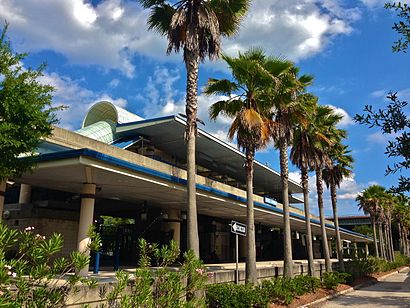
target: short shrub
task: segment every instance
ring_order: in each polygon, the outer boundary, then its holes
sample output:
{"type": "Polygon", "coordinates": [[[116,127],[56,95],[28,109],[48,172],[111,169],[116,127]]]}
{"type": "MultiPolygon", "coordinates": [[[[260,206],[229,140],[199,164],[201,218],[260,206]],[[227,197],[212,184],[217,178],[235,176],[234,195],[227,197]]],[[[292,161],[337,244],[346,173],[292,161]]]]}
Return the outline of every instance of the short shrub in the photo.
{"type": "Polygon", "coordinates": [[[351,275],[349,273],[341,272],[327,272],[323,274],[322,279],[322,283],[325,288],[330,289],[336,289],[336,288],[339,284],[344,283],[349,279],[351,275]]]}
{"type": "Polygon", "coordinates": [[[269,302],[267,295],[262,289],[262,287],[250,285],[252,284],[238,285],[229,283],[227,284],[216,284],[208,286],[207,289],[206,300],[208,307],[217,308],[225,308],[232,307],[237,308],[260,307],[266,307],[269,302]]]}

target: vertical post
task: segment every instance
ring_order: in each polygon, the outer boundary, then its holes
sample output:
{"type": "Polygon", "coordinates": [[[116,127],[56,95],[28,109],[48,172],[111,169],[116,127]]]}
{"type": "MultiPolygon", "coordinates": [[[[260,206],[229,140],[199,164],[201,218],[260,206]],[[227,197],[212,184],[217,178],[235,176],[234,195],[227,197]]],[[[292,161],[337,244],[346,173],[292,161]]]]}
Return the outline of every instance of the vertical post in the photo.
{"type": "Polygon", "coordinates": [[[168,231],[173,230],[173,236],[172,240],[176,243],[178,248],[180,248],[180,233],[181,225],[180,210],[174,209],[170,209],[168,210],[167,211],[168,215],[167,226],[168,231]]]}
{"type": "Polygon", "coordinates": [[[357,242],[355,242],[353,243],[354,249],[354,257],[357,258],[358,258],[358,249],[357,242]]]}
{"type": "Polygon", "coordinates": [[[238,234],[235,234],[236,251],[235,255],[236,259],[236,267],[235,276],[236,284],[239,284],[239,249],[238,245],[239,243],[238,238],[238,234]]]}
{"type": "MultiPolygon", "coordinates": [[[[78,232],[77,250],[89,256],[90,252],[88,247],[90,240],[88,236],[88,232],[89,228],[93,223],[94,208],[95,198],[96,184],[83,184],[83,188],[81,196],[81,205],[78,232]]],[[[79,271],[79,276],[88,276],[89,265],[88,265],[79,271]]]]}
{"type": "Polygon", "coordinates": [[[0,181],[0,222],[2,221],[3,215],[4,203],[6,187],[6,180],[2,180],[4,181],[0,181]]]}
{"type": "Polygon", "coordinates": [[[20,186],[19,203],[20,204],[30,203],[31,199],[31,192],[32,188],[31,185],[25,184],[21,184],[20,186]]]}
{"type": "Polygon", "coordinates": [[[365,255],[366,257],[369,256],[369,247],[367,241],[365,244],[365,255]]]}

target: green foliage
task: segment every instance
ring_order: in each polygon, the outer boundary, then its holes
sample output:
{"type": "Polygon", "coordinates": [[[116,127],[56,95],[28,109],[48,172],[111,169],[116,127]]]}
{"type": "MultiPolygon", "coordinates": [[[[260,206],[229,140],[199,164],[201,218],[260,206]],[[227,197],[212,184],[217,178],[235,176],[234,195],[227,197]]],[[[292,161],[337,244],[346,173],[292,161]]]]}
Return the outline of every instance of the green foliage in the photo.
{"type": "Polygon", "coordinates": [[[230,284],[217,284],[211,285],[207,287],[207,303],[208,307],[215,308],[224,308],[233,307],[237,308],[260,307],[266,307],[269,302],[268,294],[263,287],[255,286],[251,284],[239,285],[228,283],[230,284]]]}
{"type": "Polygon", "coordinates": [[[52,130],[52,126],[56,121],[54,112],[59,108],[52,108],[52,94],[53,88],[48,85],[43,85],[39,80],[42,75],[45,66],[43,65],[36,69],[24,68],[22,62],[28,54],[14,53],[11,47],[11,43],[7,38],[6,33],[8,25],[6,24],[0,36],[0,150],[1,154],[0,167],[0,179],[18,176],[24,172],[31,169],[34,163],[33,159],[19,159],[18,156],[22,154],[26,155],[31,154],[38,145],[41,138],[50,135],[52,130]]]}
{"type": "MultiPolygon", "coordinates": [[[[383,134],[387,134],[394,135],[394,139],[388,142],[385,153],[390,157],[395,157],[402,160],[396,163],[391,166],[387,166],[386,175],[409,169],[410,167],[410,135],[409,131],[410,127],[410,117],[406,114],[405,109],[408,103],[405,101],[398,100],[397,93],[390,92],[387,97],[391,101],[385,109],[374,110],[371,105],[366,105],[364,109],[365,114],[360,115],[356,114],[354,118],[356,122],[372,127],[379,127],[383,134]]],[[[398,186],[391,189],[397,193],[410,191],[410,178],[408,177],[400,176],[398,186]]]]}
{"type": "Polygon", "coordinates": [[[322,283],[325,288],[330,289],[336,289],[337,286],[342,283],[346,283],[348,279],[352,276],[348,273],[342,272],[327,272],[323,274],[322,279],[322,283]]]}
{"type": "Polygon", "coordinates": [[[35,308],[40,307],[45,308],[60,307],[64,307],[68,294],[82,284],[91,287],[96,286],[96,281],[92,279],[86,279],[75,274],[89,263],[89,258],[86,254],[78,252],[73,252],[69,258],[57,258],[56,254],[61,251],[63,244],[63,239],[61,235],[56,233],[48,238],[34,232],[35,227],[28,227],[23,231],[19,231],[11,229],[0,223],[0,307],[22,307],[35,308]]]}
{"type": "Polygon", "coordinates": [[[291,303],[296,296],[300,296],[309,292],[313,292],[320,287],[320,280],[317,278],[309,276],[298,276],[294,278],[282,278],[282,277],[264,280],[261,285],[256,286],[249,284],[245,285],[227,284],[221,284],[211,285],[207,287],[207,303],[209,307],[239,307],[266,307],[271,302],[279,302],[287,305],[291,303]]]}
{"type": "Polygon", "coordinates": [[[410,264],[410,258],[400,254],[396,254],[394,262],[389,262],[384,259],[371,256],[364,258],[354,259],[346,264],[346,268],[347,272],[351,275],[351,280],[348,282],[354,281],[355,279],[368,276],[373,273],[384,272],[390,271],[400,267],[405,266],[410,264]]]}
{"type": "Polygon", "coordinates": [[[167,307],[172,308],[187,307],[205,307],[205,302],[199,291],[203,289],[207,274],[203,265],[202,261],[195,257],[193,251],[186,252],[183,256],[183,261],[179,269],[171,268],[171,265],[176,264],[179,256],[180,252],[175,242],[160,247],[156,244],[148,244],[145,239],[140,239],[139,244],[140,255],[139,266],[135,273],[135,279],[125,272],[119,270],[116,274],[117,282],[114,288],[105,297],[107,303],[100,306],[101,308],[108,307],[119,307],[123,308],[142,307],[167,307]],[[154,270],[150,268],[154,258],[159,267],[154,270]]]}
{"type": "Polygon", "coordinates": [[[369,225],[358,225],[353,228],[353,231],[358,233],[370,236],[373,236],[373,232],[371,226],[369,225]]]}
{"type": "Polygon", "coordinates": [[[398,14],[396,15],[400,18],[399,22],[395,22],[392,28],[401,36],[394,44],[392,48],[394,52],[406,52],[410,41],[410,7],[408,4],[399,2],[397,4],[396,2],[390,3],[390,2],[385,4],[386,9],[394,10],[398,14]]]}

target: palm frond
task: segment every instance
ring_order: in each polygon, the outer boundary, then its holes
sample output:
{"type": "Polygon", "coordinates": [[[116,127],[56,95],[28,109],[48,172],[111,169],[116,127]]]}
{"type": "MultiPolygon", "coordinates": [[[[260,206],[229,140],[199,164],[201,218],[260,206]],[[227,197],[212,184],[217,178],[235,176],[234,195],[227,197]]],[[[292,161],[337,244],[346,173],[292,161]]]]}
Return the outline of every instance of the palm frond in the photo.
{"type": "Polygon", "coordinates": [[[204,93],[208,95],[216,94],[217,95],[225,95],[229,96],[230,95],[238,90],[238,86],[236,83],[232,82],[227,79],[218,79],[210,78],[207,83],[203,92],[204,93]]]}

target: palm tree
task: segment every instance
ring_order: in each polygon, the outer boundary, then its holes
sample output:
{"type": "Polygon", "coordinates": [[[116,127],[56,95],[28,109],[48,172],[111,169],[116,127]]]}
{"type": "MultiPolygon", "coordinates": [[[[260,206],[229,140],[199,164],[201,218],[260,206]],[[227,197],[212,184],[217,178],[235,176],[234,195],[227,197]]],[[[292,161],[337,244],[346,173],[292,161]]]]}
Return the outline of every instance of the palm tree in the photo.
{"type": "Polygon", "coordinates": [[[253,165],[255,152],[260,148],[264,147],[269,138],[267,122],[264,115],[266,114],[266,104],[264,92],[267,85],[273,81],[272,77],[266,70],[262,69],[261,64],[269,60],[261,50],[257,49],[252,49],[243,54],[239,53],[239,58],[234,58],[224,55],[222,56],[231,71],[234,81],[223,79],[210,79],[208,82],[204,92],[209,95],[214,94],[227,95],[227,99],[216,102],[210,108],[210,115],[211,119],[215,119],[222,114],[234,119],[227,135],[231,140],[236,136],[238,147],[245,152],[245,167],[247,175],[246,189],[247,201],[247,247],[246,270],[246,282],[251,283],[257,283],[256,261],[255,232],[253,190],[253,165]]]}
{"type": "Polygon", "coordinates": [[[187,72],[186,97],[186,115],[187,121],[185,133],[185,139],[187,143],[187,191],[188,209],[187,213],[188,233],[188,248],[193,250],[196,256],[199,256],[199,242],[197,220],[196,193],[195,148],[195,143],[197,131],[197,90],[199,62],[204,60],[208,56],[211,60],[218,58],[220,54],[221,36],[230,36],[236,33],[242,19],[249,7],[249,0],[224,1],[212,0],[184,0],[176,1],[154,0],[139,0],[143,7],[151,10],[147,23],[150,30],[155,30],[168,39],[167,53],[183,50],[183,57],[187,72]]]}
{"type": "Polygon", "coordinates": [[[305,121],[298,123],[294,132],[292,146],[290,154],[290,159],[301,171],[301,181],[304,198],[304,206],[306,229],[306,241],[308,260],[308,271],[309,275],[313,275],[314,272],[313,267],[314,260],[311,228],[309,200],[308,175],[308,171],[315,168],[317,165],[322,164],[322,156],[318,148],[317,144],[323,142],[327,143],[328,139],[322,133],[323,129],[320,125],[320,121],[316,121],[318,108],[317,101],[317,97],[310,94],[306,94],[299,97],[305,107],[306,113],[305,121]]]}
{"type": "Polygon", "coordinates": [[[393,217],[397,225],[399,234],[400,252],[402,254],[407,255],[408,251],[407,246],[407,236],[408,232],[404,231],[409,228],[410,222],[410,198],[402,194],[397,194],[397,202],[393,210],[393,217]]]}
{"type": "Polygon", "coordinates": [[[288,161],[288,156],[287,152],[289,144],[291,143],[294,129],[296,122],[301,121],[304,116],[304,112],[298,97],[303,94],[305,89],[312,82],[313,77],[309,75],[303,75],[298,78],[299,68],[294,66],[278,75],[274,70],[267,68],[273,75],[277,75],[280,81],[279,85],[272,87],[271,106],[272,104],[271,125],[271,134],[276,146],[279,150],[280,167],[281,177],[282,200],[283,210],[284,232],[284,277],[293,277],[293,269],[292,246],[290,219],[289,196],[288,182],[289,178],[288,161]]]}
{"type": "Polygon", "coordinates": [[[331,265],[329,249],[326,230],[324,209],[323,204],[323,170],[325,166],[330,165],[330,160],[329,153],[332,148],[332,146],[340,142],[340,140],[346,137],[346,132],[336,127],[342,118],[341,115],[334,112],[333,108],[326,106],[319,106],[320,113],[318,112],[317,120],[322,122],[324,136],[328,139],[328,143],[324,143],[318,144],[318,150],[322,156],[320,165],[319,163],[315,168],[318,204],[321,228],[322,244],[326,271],[331,271],[331,265]]]}
{"type": "Polygon", "coordinates": [[[337,249],[337,253],[339,264],[339,271],[345,271],[343,256],[343,247],[340,234],[337,210],[337,188],[340,188],[340,185],[343,179],[351,176],[352,172],[353,157],[349,153],[348,147],[341,144],[336,144],[332,149],[330,153],[330,160],[331,164],[326,166],[323,172],[323,179],[328,189],[330,188],[332,206],[333,210],[333,217],[335,228],[337,249]]]}
{"type": "Polygon", "coordinates": [[[373,234],[373,238],[376,256],[378,257],[380,256],[379,251],[377,235],[376,228],[376,223],[381,206],[380,203],[380,197],[384,192],[384,188],[378,185],[372,185],[359,194],[356,199],[359,205],[359,209],[363,210],[365,214],[369,214],[371,219],[373,234]]]}

